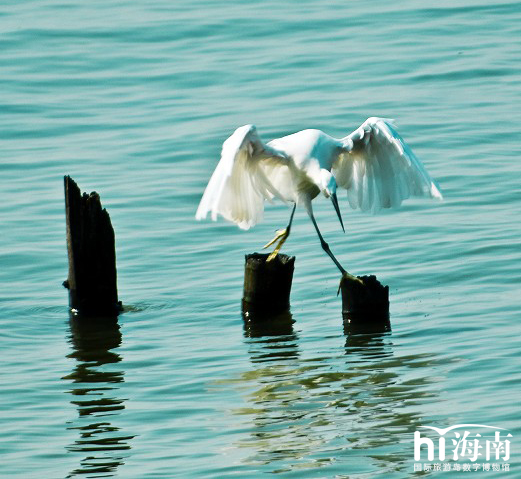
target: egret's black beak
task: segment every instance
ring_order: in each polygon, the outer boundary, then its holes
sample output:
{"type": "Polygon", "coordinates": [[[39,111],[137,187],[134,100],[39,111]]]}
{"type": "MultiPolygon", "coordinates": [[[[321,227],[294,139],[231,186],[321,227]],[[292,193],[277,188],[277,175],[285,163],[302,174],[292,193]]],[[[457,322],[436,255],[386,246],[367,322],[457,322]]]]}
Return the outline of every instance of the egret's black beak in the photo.
{"type": "Polygon", "coordinates": [[[338,203],[336,192],[334,193],[332,193],[330,197],[338,217],[344,233],[345,233],[345,231],[342,218],[341,215],[338,203]]]}

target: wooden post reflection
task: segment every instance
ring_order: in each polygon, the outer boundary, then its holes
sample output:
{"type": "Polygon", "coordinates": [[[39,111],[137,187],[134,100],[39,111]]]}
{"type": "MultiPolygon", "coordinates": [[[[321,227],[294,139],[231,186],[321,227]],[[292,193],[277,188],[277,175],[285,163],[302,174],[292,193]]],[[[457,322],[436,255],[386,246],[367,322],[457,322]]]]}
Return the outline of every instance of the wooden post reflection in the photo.
{"type": "Polygon", "coordinates": [[[125,407],[125,400],[118,395],[119,387],[124,381],[124,371],[119,367],[102,367],[109,364],[116,365],[123,359],[115,350],[121,345],[122,337],[116,318],[84,318],[71,315],[70,322],[71,335],[69,339],[73,350],[67,357],[77,360],[73,371],[62,379],[73,382],[69,392],[72,396],[71,403],[78,408],[78,419],[71,422],[67,429],[79,431],[79,438],[67,448],[70,452],[83,454],[79,468],[71,472],[70,477],[79,474],[100,474],[115,473],[118,467],[124,463],[125,456],[122,452],[130,449],[129,441],[135,436],[123,435],[119,427],[113,425],[113,418],[121,414],[125,407]]]}
{"type": "Polygon", "coordinates": [[[250,354],[252,362],[276,361],[278,360],[298,357],[297,336],[293,328],[294,321],[292,315],[289,311],[277,314],[255,313],[244,311],[242,314],[244,322],[244,337],[255,340],[249,342],[250,346],[250,354]]]}

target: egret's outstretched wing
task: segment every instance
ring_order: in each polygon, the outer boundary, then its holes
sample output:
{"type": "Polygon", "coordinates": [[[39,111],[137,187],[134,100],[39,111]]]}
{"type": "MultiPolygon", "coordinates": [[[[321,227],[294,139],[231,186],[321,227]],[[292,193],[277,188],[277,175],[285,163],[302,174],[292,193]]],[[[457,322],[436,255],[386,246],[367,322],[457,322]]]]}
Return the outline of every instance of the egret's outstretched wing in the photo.
{"type": "Polygon", "coordinates": [[[254,125],[245,125],[237,129],[223,144],[221,158],[206,188],[196,213],[196,220],[204,219],[210,211],[211,217],[215,221],[218,215],[236,223],[241,229],[248,229],[262,219],[265,199],[270,200],[274,197],[282,197],[275,188],[262,167],[260,163],[278,161],[282,167],[286,161],[285,157],[263,143],[254,125]]]}
{"type": "Polygon", "coordinates": [[[331,169],[338,185],[347,189],[349,203],[353,209],[359,208],[365,211],[369,210],[376,211],[381,208],[398,207],[403,200],[411,196],[422,196],[443,199],[438,186],[431,178],[422,164],[392,125],[392,120],[377,118],[368,118],[356,131],[341,140],[343,144],[343,151],[333,163],[331,169]]]}

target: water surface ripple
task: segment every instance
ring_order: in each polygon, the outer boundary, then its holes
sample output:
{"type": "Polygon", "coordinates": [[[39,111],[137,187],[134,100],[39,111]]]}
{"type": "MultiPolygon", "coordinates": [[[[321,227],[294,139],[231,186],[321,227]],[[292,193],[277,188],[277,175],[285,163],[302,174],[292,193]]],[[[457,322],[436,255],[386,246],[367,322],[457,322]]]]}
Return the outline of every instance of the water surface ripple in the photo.
{"type": "Polygon", "coordinates": [[[520,396],[519,321],[521,178],[520,146],[521,12],[518,1],[442,0],[432,6],[415,2],[236,1],[74,2],[7,0],[0,14],[0,133],[1,169],[0,318],[2,361],[0,408],[1,471],[5,477],[37,478],[80,477],[255,477],[270,473],[290,477],[401,478],[413,476],[413,432],[421,425],[485,424],[509,429],[513,436],[512,477],[518,477],[521,424],[516,398],[520,396]],[[408,201],[400,211],[369,216],[353,211],[341,197],[346,233],[342,234],[329,202],[316,200],[317,221],[336,256],[354,274],[375,274],[390,287],[392,333],[347,337],[343,333],[337,271],[322,250],[306,215],[299,210],[285,252],[297,255],[291,313],[270,326],[245,326],[240,311],[244,255],[257,250],[288,220],[289,210],[281,205],[267,206],[264,222],[246,233],[227,223],[198,223],[193,220],[198,201],[219,156],[222,141],[238,126],[254,122],[265,140],[312,126],[342,137],[371,115],[396,118],[399,129],[443,189],[445,202],[408,201]],[[67,273],[62,177],[69,173],[84,191],[98,190],[116,231],[119,296],[128,307],[117,324],[93,325],[69,317],[66,292],[61,285],[67,273]]]}

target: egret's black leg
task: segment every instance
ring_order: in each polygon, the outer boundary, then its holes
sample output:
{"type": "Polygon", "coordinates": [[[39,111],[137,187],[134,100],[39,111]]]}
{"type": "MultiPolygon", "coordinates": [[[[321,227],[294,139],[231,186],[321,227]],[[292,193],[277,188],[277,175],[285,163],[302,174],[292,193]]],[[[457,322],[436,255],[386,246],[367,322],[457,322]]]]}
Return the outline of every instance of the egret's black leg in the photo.
{"type": "Polygon", "coordinates": [[[310,200],[306,205],[307,212],[315,228],[321,243],[322,248],[330,257],[343,275],[348,273],[341,265],[332,253],[327,242],[326,243],[319,229],[313,214],[311,202],[310,200]]]}
{"type": "Polygon", "coordinates": [[[289,236],[293,219],[296,208],[296,204],[295,202],[291,213],[289,222],[287,228],[286,226],[287,236],[289,236]]]}
{"type": "Polygon", "coordinates": [[[278,241],[278,243],[273,252],[268,256],[267,261],[270,261],[274,259],[280,250],[282,246],[289,236],[294,215],[296,208],[296,203],[295,203],[292,210],[288,226],[285,229],[277,231],[276,236],[262,248],[266,248],[278,241]]]}

